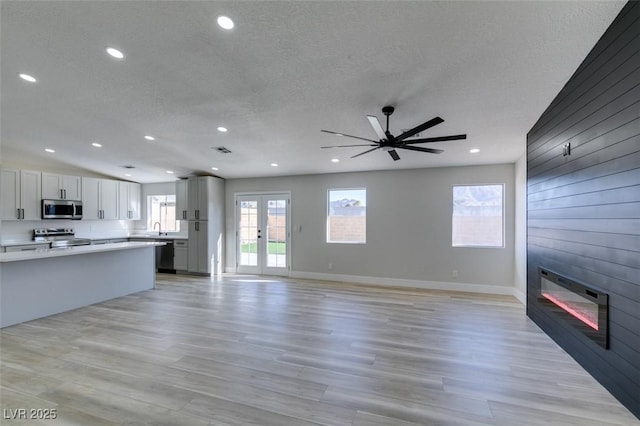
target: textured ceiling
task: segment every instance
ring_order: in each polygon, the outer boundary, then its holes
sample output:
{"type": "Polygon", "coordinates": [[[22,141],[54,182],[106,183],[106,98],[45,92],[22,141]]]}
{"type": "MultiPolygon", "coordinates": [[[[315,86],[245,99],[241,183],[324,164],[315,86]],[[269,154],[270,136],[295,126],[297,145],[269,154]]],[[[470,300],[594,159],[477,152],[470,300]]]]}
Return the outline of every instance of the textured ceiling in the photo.
{"type": "Polygon", "coordinates": [[[182,176],[194,173],[210,173],[229,178],[515,162],[524,152],[526,134],[621,9],[625,2],[529,2],[293,1],[283,2],[97,1],[1,2],[1,151],[3,163],[84,169],[110,176],[144,182],[170,181],[169,169],[182,176]],[[325,129],[376,139],[365,115],[374,113],[384,123],[381,107],[388,104],[396,106],[389,130],[395,134],[439,115],[446,121],[422,134],[422,138],[467,132],[469,139],[425,145],[446,150],[439,155],[400,150],[401,160],[395,162],[381,150],[350,160],[361,148],[319,149],[324,145],[358,142],[319,132],[325,129]],[[237,25],[229,32],[216,25],[218,15],[229,15],[237,25]],[[107,46],[118,47],[127,57],[120,62],[105,54],[107,46]],[[22,72],[39,79],[31,85],[17,77],[22,72]],[[211,148],[225,145],[232,153],[224,155],[211,148]],[[146,134],[157,137],[153,143],[142,138],[146,134]],[[215,130],[222,125],[230,130],[225,134],[215,130]],[[469,148],[480,148],[480,154],[469,154],[469,148]],[[122,168],[123,164],[137,167],[129,172],[122,168]],[[92,142],[102,143],[102,148],[91,147],[92,142]]]}

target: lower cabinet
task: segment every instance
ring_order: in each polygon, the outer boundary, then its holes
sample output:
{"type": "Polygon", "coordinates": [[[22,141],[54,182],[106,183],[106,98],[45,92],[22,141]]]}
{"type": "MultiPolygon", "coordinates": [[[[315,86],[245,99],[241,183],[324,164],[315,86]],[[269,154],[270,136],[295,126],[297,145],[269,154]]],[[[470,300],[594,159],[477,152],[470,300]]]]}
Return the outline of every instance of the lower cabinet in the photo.
{"type": "Polygon", "coordinates": [[[188,258],[188,272],[210,274],[211,272],[211,259],[210,259],[212,252],[209,242],[208,233],[208,221],[189,221],[188,258]]]}
{"type": "Polygon", "coordinates": [[[189,264],[188,263],[189,256],[188,255],[188,240],[174,240],[174,269],[177,271],[188,271],[189,264]]]}
{"type": "Polygon", "coordinates": [[[50,248],[50,243],[26,243],[28,244],[7,246],[0,250],[8,253],[10,252],[31,251],[35,251],[41,249],[46,249],[50,248]]]}

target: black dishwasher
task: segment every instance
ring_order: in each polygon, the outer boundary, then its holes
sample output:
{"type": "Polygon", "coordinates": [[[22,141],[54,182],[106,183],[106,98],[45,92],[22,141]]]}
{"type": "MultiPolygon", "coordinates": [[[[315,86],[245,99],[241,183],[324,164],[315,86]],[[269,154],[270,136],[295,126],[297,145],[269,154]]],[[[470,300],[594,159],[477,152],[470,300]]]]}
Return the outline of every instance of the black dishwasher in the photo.
{"type": "Polygon", "coordinates": [[[169,273],[175,273],[174,264],[174,242],[171,240],[155,240],[160,242],[160,241],[165,243],[165,245],[159,246],[156,247],[156,267],[158,272],[169,273]]]}

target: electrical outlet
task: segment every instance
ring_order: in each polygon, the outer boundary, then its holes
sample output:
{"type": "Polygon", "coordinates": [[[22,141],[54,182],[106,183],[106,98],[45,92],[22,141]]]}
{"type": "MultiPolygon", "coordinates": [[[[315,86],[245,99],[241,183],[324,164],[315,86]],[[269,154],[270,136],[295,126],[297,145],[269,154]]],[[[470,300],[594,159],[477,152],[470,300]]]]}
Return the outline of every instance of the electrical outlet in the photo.
{"type": "Polygon", "coordinates": [[[330,261],[330,263],[328,263],[328,269],[331,270],[333,269],[333,265],[330,261]]]}
{"type": "Polygon", "coordinates": [[[452,276],[453,278],[457,278],[458,276],[458,270],[455,270],[455,268],[452,272],[452,276]]]}

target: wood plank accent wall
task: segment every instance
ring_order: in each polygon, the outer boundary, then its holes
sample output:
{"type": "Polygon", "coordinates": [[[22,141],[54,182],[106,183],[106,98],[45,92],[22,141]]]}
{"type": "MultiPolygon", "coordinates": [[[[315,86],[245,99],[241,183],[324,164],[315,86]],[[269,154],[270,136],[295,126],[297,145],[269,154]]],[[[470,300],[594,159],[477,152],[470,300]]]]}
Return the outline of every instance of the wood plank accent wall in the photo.
{"type": "Polygon", "coordinates": [[[527,313],[535,322],[640,419],[640,2],[629,1],[575,73],[527,135],[527,212],[528,218],[527,241],[528,274],[527,281],[527,313]],[[610,350],[605,350],[571,327],[561,323],[537,302],[539,279],[537,269],[540,265],[567,277],[598,288],[609,294],[610,350]],[[571,143],[571,154],[563,157],[563,145],[571,143]]]}

